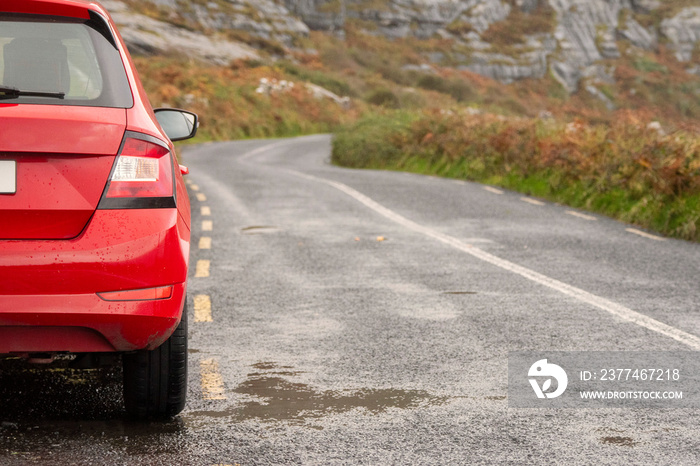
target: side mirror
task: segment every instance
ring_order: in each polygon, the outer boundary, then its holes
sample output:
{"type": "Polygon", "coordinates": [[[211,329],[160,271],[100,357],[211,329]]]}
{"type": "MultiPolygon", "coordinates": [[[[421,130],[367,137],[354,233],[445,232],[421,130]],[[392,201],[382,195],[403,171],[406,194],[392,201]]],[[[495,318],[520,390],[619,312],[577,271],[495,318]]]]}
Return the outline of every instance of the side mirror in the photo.
{"type": "Polygon", "coordinates": [[[172,141],[178,141],[188,139],[195,136],[198,128],[199,122],[196,114],[183,110],[167,108],[160,108],[154,110],[157,120],[168,137],[172,141]]]}

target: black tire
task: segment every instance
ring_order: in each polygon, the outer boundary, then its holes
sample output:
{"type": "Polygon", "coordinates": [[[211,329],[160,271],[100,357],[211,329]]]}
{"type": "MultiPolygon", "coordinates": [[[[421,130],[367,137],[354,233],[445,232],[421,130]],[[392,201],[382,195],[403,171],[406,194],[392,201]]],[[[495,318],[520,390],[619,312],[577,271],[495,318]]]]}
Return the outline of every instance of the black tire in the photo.
{"type": "Polygon", "coordinates": [[[126,410],[129,416],[136,419],[146,419],[150,418],[165,419],[171,418],[181,412],[185,406],[187,387],[187,354],[188,350],[187,321],[187,306],[185,305],[180,323],[172,335],[159,347],[150,351],[144,350],[123,354],[123,390],[126,410]]]}

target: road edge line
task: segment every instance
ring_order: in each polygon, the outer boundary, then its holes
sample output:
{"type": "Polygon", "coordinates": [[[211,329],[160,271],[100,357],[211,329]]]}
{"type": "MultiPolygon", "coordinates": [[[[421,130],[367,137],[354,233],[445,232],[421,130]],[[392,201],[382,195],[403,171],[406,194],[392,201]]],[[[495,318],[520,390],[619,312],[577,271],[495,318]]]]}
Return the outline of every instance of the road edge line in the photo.
{"type": "Polygon", "coordinates": [[[342,183],[306,174],[293,170],[287,171],[301,177],[323,183],[343,192],[377,213],[394,222],[411,230],[432,238],[493,265],[506,270],[607,312],[625,321],[633,323],[647,329],[671,338],[696,350],[700,350],[700,337],[688,333],[614,302],[591,293],[493,255],[470,244],[465,243],[456,238],[439,232],[408,219],[378,203],[369,197],[342,183]]]}

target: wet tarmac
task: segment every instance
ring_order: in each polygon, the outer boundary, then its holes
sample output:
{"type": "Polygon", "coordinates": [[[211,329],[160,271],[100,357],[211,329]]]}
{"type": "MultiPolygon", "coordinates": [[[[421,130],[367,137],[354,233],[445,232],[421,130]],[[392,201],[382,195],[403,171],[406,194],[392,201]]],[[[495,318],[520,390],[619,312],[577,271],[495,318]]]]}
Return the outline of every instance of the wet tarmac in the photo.
{"type": "Polygon", "coordinates": [[[249,373],[246,380],[233,390],[237,394],[246,395],[253,400],[225,411],[190,411],[189,416],[206,416],[218,418],[227,417],[236,422],[254,419],[266,421],[297,421],[303,423],[312,419],[346,412],[355,409],[365,410],[370,413],[381,413],[390,408],[407,409],[430,405],[437,405],[446,402],[447,398],[434,396],[420,390],[376,389],[333,391],[319,391],[306,384],[293,382],[287,379],[302,374],[290,366],[279,366],[270,362],[263,362],[252,365],[256,372],[249,373]]]}
{"type": "Polygon", "coordinates": [[[163,448],[172,451],[174,441],[163,442],[165,437],[174,438],[183,433],[184,425],[180,417],[166,422],[136,422],[128,419],[124,410],[121,388],[121,366],[99,369],[69,369],[66,362],[57,362],[47,366],[30,364],[18,359],[0,360],[0,464],[52,464],[60,455],[62,464],[89,464],[93,461],[106,465],[107,459],[90,458],[91,447],[97,443],[106,444],[111,451],[126,451],[129,455],[158,453],[163,448]]]}

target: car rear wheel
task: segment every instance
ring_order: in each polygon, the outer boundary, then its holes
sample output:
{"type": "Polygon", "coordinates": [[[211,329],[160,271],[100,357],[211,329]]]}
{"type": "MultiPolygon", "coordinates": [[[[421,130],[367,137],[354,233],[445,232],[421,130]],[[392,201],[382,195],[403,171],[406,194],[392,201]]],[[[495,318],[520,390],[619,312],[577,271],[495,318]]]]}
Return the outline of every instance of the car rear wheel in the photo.
{"type": "Polygon", "coordinates": [[[185,305],[180,323],[171,337],[159,347],[153,350],[144,350],[131,353],[125,353],[122,358],[123,362],[123,388],[126,410],[129,416],[138,419],[154,418],[167,419],[181,412],[185,405],[187,386],[187,310],[185,305]]]}

